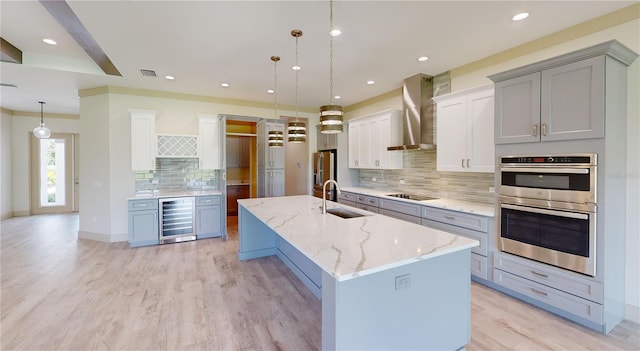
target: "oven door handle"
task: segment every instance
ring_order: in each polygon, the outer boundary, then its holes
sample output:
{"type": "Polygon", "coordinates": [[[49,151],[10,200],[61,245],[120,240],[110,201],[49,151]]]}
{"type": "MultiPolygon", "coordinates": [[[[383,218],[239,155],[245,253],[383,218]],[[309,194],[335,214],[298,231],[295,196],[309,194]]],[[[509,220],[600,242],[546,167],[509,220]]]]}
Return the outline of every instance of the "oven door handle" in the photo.
{"type": "Polygon", "coordinates": [[[551,210],[544,209],[532,207],[528,207],[506,204],[502,203],[500,208],[505,208],[515,210],[530,212],[549,215],[564,217],[577,219],[588,220],[589,216],[588,214],[577,213],[575,212],[570,212],[551,210]]]}
{"type": "Polygon", "coordinates": [[[590,170],[587,168],[523,168],[517,167],[519,168],[500,168],[501,173],[502,172],[539,173],[553,173],[574,174],[589,174],[590,170]]]}

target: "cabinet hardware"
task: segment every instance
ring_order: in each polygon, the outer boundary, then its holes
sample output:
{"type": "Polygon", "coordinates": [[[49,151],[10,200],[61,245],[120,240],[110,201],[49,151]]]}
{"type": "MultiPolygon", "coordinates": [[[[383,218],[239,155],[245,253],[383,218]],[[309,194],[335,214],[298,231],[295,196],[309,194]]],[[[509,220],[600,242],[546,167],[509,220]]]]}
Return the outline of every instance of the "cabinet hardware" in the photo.
{"type": "Polygon", "coordinates": [[[547,130],[546,123],[543,123],[541,126],[542,135],[545,136],[547,135],[547,130]]]}
{"type": "Polygon", "coordinates": [[[146,207],[149,205],[147,204],[140,204],[139,207],[146,207]]]}
{"type": "Polygon", "coordinates": [[[449,220],[455,221],[455,217],[451,216],[447,216],[445,215],[444,217],[449,220]]]}
{"type": "Polygon", "coordinates": [[[540,273],[535,271],[531,271],[531,273],[540,277],[544,278],[548,278],[548,275],[546,274],[540,273]]]}
{"type": "Polygon", "coordinates": [[[465,167],[464,164],[464,159],[461,159],[461,167],[464,168],[465,167]]]}
{"type": "Polygon", "coordinates": [[[532,134],[535,138],[538,134],[538,126],[539,125],[535,124],[533,125],[532,126],[532,134]]]}
{"type": "Polygon", "coordinates": [[[466,162],[466,167],[469,168],[470,168],[470,159],[467,159],[466,162]]]}
{"type": "Polygon", "coordinates": [[[538,295],[546,297],[549,295],[547,293],[534,288],[530,288],[531,291],[538,295]]]}

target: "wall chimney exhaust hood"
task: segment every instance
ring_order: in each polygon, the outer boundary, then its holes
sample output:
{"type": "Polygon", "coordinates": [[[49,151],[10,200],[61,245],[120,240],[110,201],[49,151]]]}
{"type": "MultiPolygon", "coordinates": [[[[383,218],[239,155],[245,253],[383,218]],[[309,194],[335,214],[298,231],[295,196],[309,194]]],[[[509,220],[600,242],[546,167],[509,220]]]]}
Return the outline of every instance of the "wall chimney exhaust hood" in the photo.
{"type": "Polygon", "coordinates": [[[432,98],[433,96],[433,77],[423,74],[418,74],[404,79],[402,95],[403,95],[403,145],[393,146],[388,147],[387,150],[391,151],[400,150],[424,150],[435,149],[434,136],[434,115],[432,98]]]}

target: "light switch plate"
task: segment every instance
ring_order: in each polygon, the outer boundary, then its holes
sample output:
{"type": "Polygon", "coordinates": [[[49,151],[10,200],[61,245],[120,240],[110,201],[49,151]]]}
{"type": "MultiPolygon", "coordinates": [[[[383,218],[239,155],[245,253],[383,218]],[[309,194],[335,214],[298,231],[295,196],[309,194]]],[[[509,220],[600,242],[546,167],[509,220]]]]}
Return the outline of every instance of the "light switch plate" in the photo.
{"type": "Polygon", "coordinates": [[[409,274],[399,276],[395,277],[395,290],[403,289],[408,288],[411,286],[411,275],[409,274]]]}

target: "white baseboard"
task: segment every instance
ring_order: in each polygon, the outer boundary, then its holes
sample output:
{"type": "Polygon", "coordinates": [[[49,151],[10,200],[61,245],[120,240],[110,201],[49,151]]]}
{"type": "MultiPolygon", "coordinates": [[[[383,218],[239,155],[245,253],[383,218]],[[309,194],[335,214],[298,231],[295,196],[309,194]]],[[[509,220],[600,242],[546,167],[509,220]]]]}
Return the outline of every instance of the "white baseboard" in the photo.
{"type": "Polygon", "coordinates": [[[111,234],[101,233],[88,232],[84,231],[78,231],[78,238],[103,242],[107,242],[111,243],[116,242],[128,241],[128,233],[111,234]]]}
{"type": "Polygon", "coordinates": [[[8,219],[14,217],[13,212],[10,212],[0,215],[0,220],[3,220],[8,219]]]}
{"type": "Polygon", "coordinates": [[[626,304],[625,309],[625,319],[630,321],[636,323],[640,324],[640,307],[631,305],[630,304],[626,304]]]}

